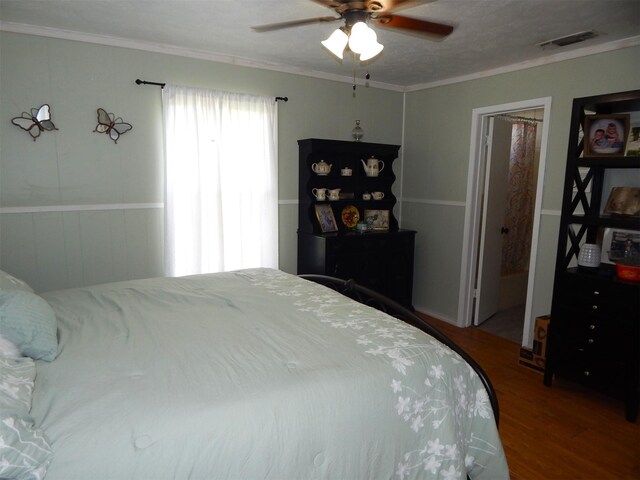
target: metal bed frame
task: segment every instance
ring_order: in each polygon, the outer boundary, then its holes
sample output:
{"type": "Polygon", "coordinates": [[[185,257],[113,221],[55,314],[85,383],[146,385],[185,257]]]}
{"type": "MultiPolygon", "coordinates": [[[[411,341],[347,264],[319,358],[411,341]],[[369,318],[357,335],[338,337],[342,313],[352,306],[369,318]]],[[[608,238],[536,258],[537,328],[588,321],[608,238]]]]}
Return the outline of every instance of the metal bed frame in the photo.
{"type": "Polygon", "coordinates": [[[476,372],[488,393],[496,424],[499,422],[499,406],[495,390],[486,373],[474,359],[448,337],[404,306],[368,288],[358,284],[353,280],[344,280],[329,276],[317,274],[301,274],[299,277],[318,283],[334,290],[358,302],[384,312],[409,324],[423,331],[442,343],[461,356],[476,372]]]}

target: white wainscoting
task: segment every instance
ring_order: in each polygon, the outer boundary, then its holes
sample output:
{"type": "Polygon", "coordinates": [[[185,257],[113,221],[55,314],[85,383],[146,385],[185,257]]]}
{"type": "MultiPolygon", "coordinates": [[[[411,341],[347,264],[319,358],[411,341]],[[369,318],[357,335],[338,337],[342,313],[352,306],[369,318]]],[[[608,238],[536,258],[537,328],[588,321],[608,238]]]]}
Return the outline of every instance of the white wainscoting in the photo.
{"type": "Polygon", "coordinates": [[[158,276],[163,274],[163,204],[126,204],[14,207],[0,208],[0,268],[24,280],[38,292],[130,279],[158,276]]]}

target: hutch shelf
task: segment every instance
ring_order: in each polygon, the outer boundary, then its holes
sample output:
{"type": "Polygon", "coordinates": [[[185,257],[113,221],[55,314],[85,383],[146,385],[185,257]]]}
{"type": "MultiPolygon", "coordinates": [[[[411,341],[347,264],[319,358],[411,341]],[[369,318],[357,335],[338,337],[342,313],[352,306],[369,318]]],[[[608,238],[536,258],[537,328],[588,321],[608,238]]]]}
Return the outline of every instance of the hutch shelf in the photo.
{"type": "Polygon", "coordinates": [[[299,204],[298,227],[298,274],[312,273],[329,275],[344,279],[352,279],[383,294],[407,307],[412,308],[413,264],[415,231],[399,229],[393,210],[396,200],[392,188],[395,178],[393,163],[398,156],[399,146],[373,143],[343,141],[323,139],[299,139],[299,204]],[[322,229],[316,208],[330,209],[335,221],[334,228],[322,229]],[[372,157],[380,161],[377,175],[368,176],[364,165],[372,157]],[[376,219],[367,231],[359,231],[355,228],[358,219],[363,222],[367,219],[376,219]],[[313,167],[321,162],[332,166],[328,172],[313,167]],[[324,198],[317,198],[317,189],[326,189],[324,198]],[[328,190],[334,190],[334,199],[328,198],[328,190]]]}
{"type": "Polygon", "coordinates": [[[640,90],[574,99],[572,112],[557,252],[544,384],[551,387],[554,376],[559,376],[622,399],[627,420],[635,421],[637,417],[640,385],[640,283],[623,280],[617,277],[614,264],[607,260],[610,247],[606,242],[607,235],[620,231],[635,234],[640,234],[640,217],[631,215],[614,215],[605,213],[605,206],[612,187],[621,183],[628,187],[640,187],[640,158],[636,151],[631,155],[622,151],[598,155],[590,154],[584,147],[591,134],[585,122],[597,118],[590,115],[615,118],[622,114],[629,114],[632,119],[640,115],[640,90]],[[576,264],[581,246],[585,243],[597,243],[607,255],[599,267],[584,268],[576,264]]]}

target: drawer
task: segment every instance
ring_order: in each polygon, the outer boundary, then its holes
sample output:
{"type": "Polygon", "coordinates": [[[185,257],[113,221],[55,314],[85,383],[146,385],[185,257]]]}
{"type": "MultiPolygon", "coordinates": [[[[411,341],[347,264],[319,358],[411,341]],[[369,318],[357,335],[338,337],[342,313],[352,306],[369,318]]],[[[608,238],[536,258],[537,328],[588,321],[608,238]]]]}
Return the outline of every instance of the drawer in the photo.
{"type": "Polygon", "coordinates": [[[571,307],[585,314],[591,313],[606,316],[614,316],[626,318],[637,318],[640,314],[640,287],[631,284],[612,281],[594,276],[575,274],[567,274],[562,277],[559,283],[557,291],[557,302],[559,306],[571,307]]]}
{"type": "Polygon", "coordinates": [[[622,344],[619,340],[614,337],[593,331],[579,331],[561,328],[555,332],[555,339],[560,345],[559,350],[562,355],[567,351],[570,355],[577,352],[588,355],[594,358],[603,359],[628,359],[631,351],[628,345],[622,344]]]}
{"type": "Polygon", "coordinates": [[[556,323],[565,325],[570,328],[577,330],[594,330],[604,333],[610,333],[618,337],[622,335],[633,337],[638,331],[638,320],[627,317],[622,317],[616,313],[610,314],[601,310],[595,313],[591,310],[578,307],[559,307],[554,310],[553,318],[556,323]]]}
{"type": "Polygon", "coordinates": [[[396,250],[413,250],[414,239],[413,235],[406,235],[381,233],[379,234],[357,234],[331,238],[327,238],[326,248],[328,254],[367,254],[376,253],[385,255],[396,250]]]}
{"type": "Polygon", "coordinates": [[[575,338],[568,337],[563,341],[561,349],[556,352],[556,370],[561,375],[591,386],[604,386],[619,385],[629,381],[633,376],[632,371],[637,358],[635,360],[628,355],[632,352],[623,352],[619,349],[604,348],[595,341],[592,345],[575,338]]]}
{"type": "Polygon", "coordinates": [[[558,296],[557,303],[559,307],[572,310],[581,315],[595,315],[605,317],[629,318],[634,316],[632,307],[629,302],[620,302],[619,299],[604,295],[597,290],[590,290],[588,291],[567,291],[558,296]]]}
{"type": "Polygon", "coordinates": [[[599,389],[605,389],[624,386],[628,381],[627,374],[622,365],[616,365],[599,363],[588,357],[575,353],[571,361],[563,362],[558,364],[557,369],[558,374],[565,378],[567,378],[588,386],[599,389]]]}

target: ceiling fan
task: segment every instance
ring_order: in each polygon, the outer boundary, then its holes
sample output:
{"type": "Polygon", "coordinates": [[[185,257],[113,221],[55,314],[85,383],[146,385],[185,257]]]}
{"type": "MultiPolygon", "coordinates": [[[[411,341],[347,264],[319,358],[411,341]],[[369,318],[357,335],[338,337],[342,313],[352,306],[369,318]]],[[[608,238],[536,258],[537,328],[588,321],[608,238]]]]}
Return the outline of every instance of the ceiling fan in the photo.
{"type": "Polygon", "coordinates": [[[339,16],[326,16],[261,25],[252,27],[256,32],[264,32],[318,23],[325,23],[344,20],[345,25],[334,32],[330,38],[321,43],[335,55],[342,59],[342,52],[348,44],[349,48],[356,53],[360,54],[360,60],[366,60],[374,57],[383,49],[382,45],[378,43],[374,31],[366,27],[367,23],[386,28],[394,28],[401,32],[417,34],[436,39],[441,39],[453,32],[454,26],[393,14],[397,10],[409,8],[436,0],[310,0],[334,10],[339,16]],[[357,35],[356,31],[361,29],[361,23],[368,29],[362,31],[369,43],[360,48],[357,41],[353,41],[357,35]]]}

